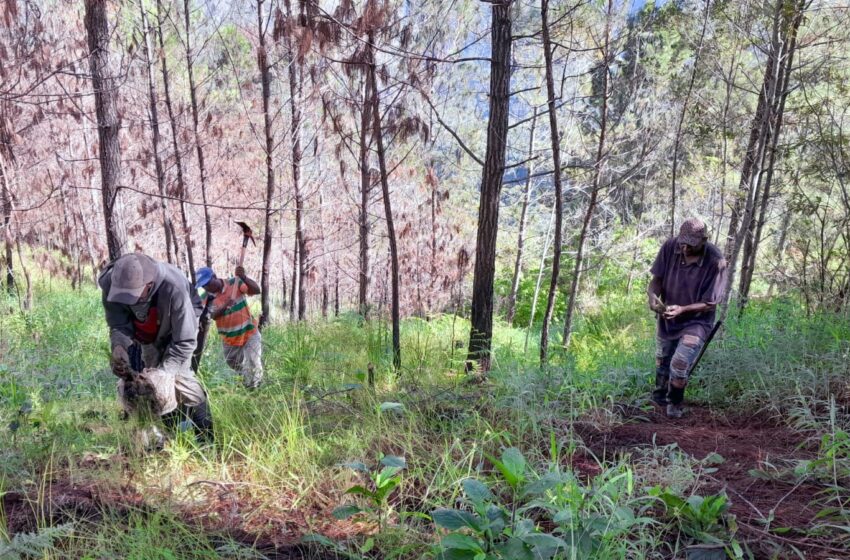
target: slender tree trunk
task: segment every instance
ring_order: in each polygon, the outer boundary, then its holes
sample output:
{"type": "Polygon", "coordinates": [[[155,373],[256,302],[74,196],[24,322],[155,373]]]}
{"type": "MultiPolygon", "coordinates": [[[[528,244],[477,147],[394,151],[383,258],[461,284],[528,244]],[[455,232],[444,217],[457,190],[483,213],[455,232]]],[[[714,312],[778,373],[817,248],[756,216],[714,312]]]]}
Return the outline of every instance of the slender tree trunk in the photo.
{"type": "MultiPolygon", "coordinates": [[[[388,183],[388,173],[386,167],[377,80],[374,59],[370,57],[371,63],[368,68],[372,91],[372,97],[373,137],[376,144],[382,190],[382,194],[388,233],[391,270],[391,310],[392,332],[393,365],[396,373],[400,375],[401,365],[400,322],[399,282],[399,265],[397,243],[388,183]]],[[[374,46],[374,37],[371,32],[368,38],[370,46],[374,46]]]]}
{"type": "Polygon", "coordinates": [[[6,161],[10,161],[11,147],[10,140],[5,133],[7,129],[2,114],[0,114],[0,137],[0,203],[3,215],[3,228],[5,251],[4,260],[5,264],[6,290],[11,297],[16,293],[15,283],[13,253],[14,237],[11,224],[13,206],[6,161]]]}
{"type": "Polygon", "coordinates": [[[575,306],[581,280],[584,248],[597,201],[606,156],[605,149],[607,126],[609,87],[610,29],[613,6],[613,0],[608,0],[603,50],[600,119],[600,129],[593,175],[590,198],[579,236],[569,297],[566,312],[563,334],[563,345],[565,350],[569,347],[575,306]]]}
{"type": "Polygon", "coordinates": [[[157,11],[158,33],[160,52],[160,58],[164,89],[164,98],[171,127],[172,149],[174,153],[177,182],[179,197],[179,205],[183,231],[185,251],[190,277],[194,285],[195,282],[195,268],[190,226],[186,210],[186,201],[188,194],[184,180],[182,154],[178,139],[178,125],[174,112],[170,88],[170,82],[166,57],[164,36],[162,28],[162,0],[157,0],[157,11]]]}
{"type": "Polygon", "coordinates": [[[259,322],[260,327],[264,327],[270,321],[269,290],[269,283],[272,243],[272,227],[273,203],[275,199],[275,183],[273,153],[274,147],[274,140],[272,130],[272,118],[270,106],[271,88],[271,73],[266,46],[266,32],[263,16],[263,8],[264,0],[256,0],[259,43],[257,54],[257,63],[261,78],[264,125],[265,153],[267,182],[266,183],[266,198],[264,228],[264,240],[261,279],[261,316],[259,322]]]}
{"type": "MultiPolygon", "coordinates": [[[[301,144],[302,67],[303,61],[293,47],[291,34],[285,33],[285,40],[290,60],[288,67],[288,77],[289,81],[291,118],[290,128],[292,177],[295,205],[295,242],[296,246],[294,266],[297,271],[298,282],[297,299],[297,320],[304,320],[306,309],[307,248],[303,228],[304,201],[301,186],[301,165],[303,157],[301,144]]],[[[284,0],[287,20],[294,23],[290,0],[284,0]]],[[[293,281],[293,303],[295,300],[295,285],[293,281]]],[[[303,20],[303,2],[301,2],[302,9],[300,20],[303,20]]]]}
{"type": "Polygon", "coordinates": [[[299,282],[299,257],[298,255],[300,246],[298,237],[296,235],[294,242],[292,262],[291,285],[292,288],[289,307],[290,321],[295,321],[297,316],[297,303],[299,290],[298,286],[299,282]]]}
{"type": "Polygon", "coordinates": [[[207,176],[203,149],[199,131],[199,110],[197,96],[197,89],[194,76],[194,61],[191,47],[190,22],[190,0],[184,0],[185,48],[186,63],[192,113],[193,131],[199,170],[200,186],[204,214],[205,234],[205,262],[207,266],[212,266],[211,250],[212,240],[212,232],[211,219],[207,199],[207,176]]]}
{"type": "Polygon", "coordinates": [[[25,282],[25,298],[19,302],[23,311],[28,311],[32,309],[33,299],[32,283],[30,275],[23,258],[20,240],[20,221],[18,217],[18,235],[15,236],[15,243],[20,265],[20,268],[23,274],[25,282]]]}
{"type": "Polygon", "coordinates": [[[731,104],[731,98],[737,72],[737,65],[738,46],[736,42],[730,64],[728,75],[725,80],[725,90],[724,105],[721,124],[722,128],[721,135],[721,180],[719,196],[719,215],[717,223],[714,228],[715,234],[715,244],[719,243],[719,237],[725,215],[725,196],[727,188],[728,160],[728,135],[729,119],[728,117],[731,104]]]}
{"type": "Polygon", "coordinates": [[[774,15],[774,25],[767,66],[758,106],[751,130],[750,145],[742,170],[740,193],[744,201],[742,213],[740,204],[736,202],[732,216],[726,250],[728,264],[727,281],[721,308],[720,319],[725,317],[737,267],[737,262],[741,249],[750,230],[760,191],[765,158],[768,148],[780,133],[789,76],[792,66],[797,34],[805,9],[804,0],[777,0],[774,15]]]}
{"type": "MultiPolygon", "coordinates": [[[[369,311],[368,299],[369,279],[369,221],[368,210],[371,185],[371,174],[369,164],[369,149],[372,140],[370,136],[371,106],[368,89],[368,80],[364,79],[362,105],[361,109],[359,162],[361,183],[360,188],[360,205],[358,218],[359,238],[359,261],[358,306],[359,312],[364,319],[368,319],[369,311]]],[[[371,55],[367,58],[371,60],[371,55]]]]}
{"type": "MultiPolygon", "coordinates": [[[[528,210],[531,192],[531,176],[533,173],[533,164],[529,164],[526,179],[524,183],[523,199],[521,211],[517,245],[517,252],[511,286],[511,290],[508,299],[506,321],[512,325],[515,312],[517,295],[522,274],[522,261],[524,252],[525,232],[527,224],[528,210]]],[[[528,157],[530,160],[533,155],[534,141],[538,109],[534,106],[529,137],[528,157]]],[[[557,164],[555,168],[558,169],[557,164]]]]}
{"type": "Polygon", "coordinates": [[[511,0],[497,0],[492,2],[490,95],[487,132],[487,143],[481,185],[471,313],[471,328],[467,366],[470,370],[474,361],[478,361],[482,372],[486,373],[490,368],[490,356],[493,328],[493,299],[496,247],[501,187],[505,166],[505,154],[507,142],[510,94],[512,27],[511,0]]]}
{"type": "Polygon", "coordinates": [[[707,27],[710,12],[711,0],[705,0],[705,5],[703,21],[699,40],[694,57],[693,67],[677,124],[673,153],[671,191],[670,226],[670,236],[675,236],[676,201],[678,192],[676,183],[679,159],[679,153],[682,136],[682,131],[696,78],[700,56],[707,27]]]}
{"type": "Polygon", "coordinates": [[[556,210],[556,206],[553,204],[549,222],[545,236],[543,249],[541,253],[536,284],[532,299],[532,302],[524,346],[524,352],[527,352],[530,333],[533,326],[534,316],[535,318],[537,304],[545,268],[545,263],[551,241],[551,234],[555,219],[556,210]]]}
{"type": "Polygon", "coordinates": [[[335,258],[334,266],[335,270],[334,283],[334,316],[337,317],[339,316],[340,308],[339,283],[339,265],[335,258]]]}
{"type": "Polygon", "coordinates": [[[552,155],[553,160],[555,196],[555,213],[554,254],[546,307],[542,324],[539,354],[541,366],[545,365],[548,358],[549,336],[549,329],[557,295],[557,290],[560,273],[560,265],[562,249],[563,192],[561,172],[560,145],[560,135],[558,127],[553,72],[552,51],[548,18],[548,0],[541,0],[542,34],[545,65],[545,77],[546,81],[552,155]]]}
{"type": "Polygon", "coordinates": [[[172,238],[173,227],[168,210],[168,200],[166,196],[166,184],[165,173],[160,151],[161,138],[160,134],[158,112],[158,97],[155,84],[153,69],[153,51],[150,39],[151,29],[147,17],[147,13],[142,2],[139,3],[141,13],[143,32],[143,39],[146,75],[148,83],[149,97],[149,115],[152,133],[152,145],[160,204],[166,248],[166,256],[168,264],[175,262],[172,238]]]}
{"type": "Polygon", "coordinates": [[[321,312],[322,318],[326,319],[328,315],[329,296],[328,277],[327,254],[328,253],[326,240],[324,218],[324,208],[323,210],[324,200],[323,191],[321,187],[319,189],[319,231],[321,239],[321,247],[322,283],[321,312]]]}
{"type": "MultiPolygon", "coordinates": [[[[429,282],[426,305],[429,317],[432,311],[432,297],[434,293],[438,273],[437,260],[437,225],[436,221],[437,213],[438,182],[434,177],[431,191],[430,204],[431,219],[430,244],[430,269],[429,282]]],[[[433,160],[429,168],[429,173],[433,178],[433,160]]]]}
{"type": "Polygon", "coordinates": [[[101,187],[107,243],[110,261],[118,258],[126,248],[127,236],[121,213],[122,207],[119,189],[121,181],[121,161],[119,135],[120,126],[115,99],[117,84],[111,73],[111,67],[109,57],[109,41],[110,35],[107,14],[107,3],[103,0],[85,0],[85,22],[89,51],[89,59],[98,125],[99,151],[101,174],[101,187]]]}

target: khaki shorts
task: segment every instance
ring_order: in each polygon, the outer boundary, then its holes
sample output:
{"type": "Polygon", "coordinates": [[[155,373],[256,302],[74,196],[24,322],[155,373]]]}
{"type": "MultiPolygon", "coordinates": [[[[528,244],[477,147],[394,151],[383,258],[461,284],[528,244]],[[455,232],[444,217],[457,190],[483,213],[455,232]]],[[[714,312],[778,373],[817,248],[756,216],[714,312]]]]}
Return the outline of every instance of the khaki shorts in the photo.
{"type": "Polygon", "coordinates": [[[259,386],[263,380],[262,351],[262,339],[260,331],[256,331],[255,334],[248,338],[243,346],[232,346],[227,344],[223,344],[223,351],[225,359],[229,367],[242,375],[244,386],[247,388],[255,388],[259,386]]]}

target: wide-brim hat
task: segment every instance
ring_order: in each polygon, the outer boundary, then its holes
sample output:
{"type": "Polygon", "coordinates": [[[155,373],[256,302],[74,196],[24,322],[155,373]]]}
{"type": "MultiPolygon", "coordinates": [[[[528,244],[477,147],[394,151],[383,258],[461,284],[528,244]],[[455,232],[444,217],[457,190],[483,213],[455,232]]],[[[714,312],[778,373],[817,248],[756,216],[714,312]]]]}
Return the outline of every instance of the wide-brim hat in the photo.
{"type": "Polygon", "coordinates": [[[122,256],[116,260],[111,275],[111,286],[107,297],[107,301],[120,304],[131,305],[137,304],[147,284],[156,280],[157,272],[157,264],[153,259],[145,255],[135,253],[122,256]]]}

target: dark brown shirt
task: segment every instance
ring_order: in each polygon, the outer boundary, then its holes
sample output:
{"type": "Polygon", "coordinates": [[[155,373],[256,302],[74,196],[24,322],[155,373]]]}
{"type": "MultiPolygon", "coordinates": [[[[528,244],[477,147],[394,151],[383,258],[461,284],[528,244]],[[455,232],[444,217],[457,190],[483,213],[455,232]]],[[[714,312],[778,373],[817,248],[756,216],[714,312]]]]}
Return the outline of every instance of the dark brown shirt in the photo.
{"type": "MultiPolygon", "coordinates": [[[[697,262],[688,265],[676,238],[670,238],[662,246],[651,268],[652,275],[661,279],[662,292],[661,297],[666,305],[690,305],[696,303],[718,304],[722,296],[726,277],[726,261],[718,248],[710,243],[706,243],[703,254],[697,262]]],[[[658,336],[665,340],[675,340],[686,334],[696,335],[704,340],[712,328],[715,320],[715,308],[701,313],[686,313],[670,320],[659,317],[658,326],[658,336]]]]}

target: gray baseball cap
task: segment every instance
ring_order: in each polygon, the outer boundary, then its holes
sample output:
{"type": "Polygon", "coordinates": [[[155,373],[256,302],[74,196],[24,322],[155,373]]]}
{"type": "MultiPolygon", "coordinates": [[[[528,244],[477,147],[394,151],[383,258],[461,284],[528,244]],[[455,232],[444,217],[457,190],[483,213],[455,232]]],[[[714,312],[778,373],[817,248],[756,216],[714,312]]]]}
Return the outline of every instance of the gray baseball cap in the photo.
{"type": "Polygon", "coordinates": [[[142,254],[135,253],[122,256],[116,260],[112,270],[110,290],[106,301],[128,305],[134,305],[138,303],[141,295],[148,283],[155,281],[157,274],[157,263],[151,258],[142,254]]]}

